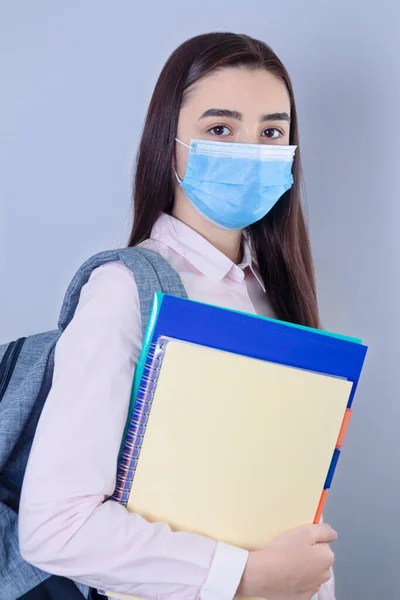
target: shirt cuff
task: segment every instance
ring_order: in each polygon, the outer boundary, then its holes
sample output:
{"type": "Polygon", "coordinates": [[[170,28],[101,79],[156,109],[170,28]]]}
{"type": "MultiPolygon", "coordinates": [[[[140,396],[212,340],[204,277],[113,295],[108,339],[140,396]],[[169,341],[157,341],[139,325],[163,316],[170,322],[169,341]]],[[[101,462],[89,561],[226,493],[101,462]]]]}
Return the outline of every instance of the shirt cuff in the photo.
{"type": "Polygon", "coordinates": [[[235,596],[243,575],[248,560],[249,554],[247,551],[218,541],[216,548],[211,567],[206,581],[201,590],[200,595],[200,600],[232,600],[235,596]]]}

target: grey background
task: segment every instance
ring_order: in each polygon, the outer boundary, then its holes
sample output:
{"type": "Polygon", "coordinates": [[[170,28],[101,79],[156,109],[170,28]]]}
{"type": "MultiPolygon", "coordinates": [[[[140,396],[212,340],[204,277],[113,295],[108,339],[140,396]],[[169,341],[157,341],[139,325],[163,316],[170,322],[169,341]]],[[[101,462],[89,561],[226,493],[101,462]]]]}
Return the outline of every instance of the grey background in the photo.
{"type": "Polygon", "coordinates": [[[312,239],[322,317],[327,328],[362,337],[371,347],[356,402],[354,416],[325,516],[339,531],[336,571],[338,600],[394,600],[400,597],[399,493],[398,461],[400,453],[398,386],[399,322],[397,314],[399,241],[400,84],[399,5],[395,0],[367,3],[363,0],[245,1],[234,0],[149,2],[88,0],[82,1],[0,1],[0,57],[1,79],[0,108],[0,341],[54,327],[64,290],[78,265],[94,252],[125,243],[129,229],[131,167],[148,100],[162,64],[178,43],[195,34],[217,29],[249,33],[270,43],[284,61],[293,78],[300,115],[302,145],[312,239]]]}

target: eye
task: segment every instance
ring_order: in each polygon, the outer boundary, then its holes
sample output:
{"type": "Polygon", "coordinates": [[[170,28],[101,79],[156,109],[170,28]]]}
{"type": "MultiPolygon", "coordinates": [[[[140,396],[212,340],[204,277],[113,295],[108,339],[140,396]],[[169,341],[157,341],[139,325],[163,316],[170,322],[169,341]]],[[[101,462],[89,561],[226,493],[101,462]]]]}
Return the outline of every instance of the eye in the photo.
{"type": "Polygon", "coordinates": [[[285,134],[279,129],[277,128],[269,128],[264,130],[263,129],[262,136],[266,137],[270,139],[277,139],[285,134]]]}
{"type": "Polygon", "coordinates": [[[208,131],[213,135],[220,136],[224,136],[229,135],[230,131],[228,127],[226,126],[218,125],[213,127],[208,131]]]}

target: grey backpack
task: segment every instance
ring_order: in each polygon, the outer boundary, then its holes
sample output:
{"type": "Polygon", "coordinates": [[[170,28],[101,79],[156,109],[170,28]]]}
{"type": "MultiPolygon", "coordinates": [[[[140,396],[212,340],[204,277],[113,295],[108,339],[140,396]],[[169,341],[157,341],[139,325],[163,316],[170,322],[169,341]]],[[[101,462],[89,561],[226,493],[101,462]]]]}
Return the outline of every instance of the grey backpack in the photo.
{"type": "MultiPolygon", "coordinates": [[[[18,538],[18,512],[21,487],[30,450],[38,421],[52,382],[54,349],[58,339],[71,320],[78,304],[81,289],[88,280],[93,270],[103,264],[113,261],[122,261],[134,274],[139,294],[143,333],[146,327],[154,295],[157,291],[181,297],[187,297],[179,276],[166,261],[157,254],[146,249],[129,248],[101,253],[91,258],[81,267],[70,284],[63,303],[57,330],[39,334],[0,346],[0,600],[14,600],[26,594],[25,599],[41,597],[36,594],[31,596],[29,592],[38,586],[45,584],[50,575],[26,563],[20,556],[18,538]]],[[[86,599],[89,594],[89,588],[76,584],[86,599]]],[[[42,597],[58,599],[61,595],[50,595],[47,591],[42,597]]]]}

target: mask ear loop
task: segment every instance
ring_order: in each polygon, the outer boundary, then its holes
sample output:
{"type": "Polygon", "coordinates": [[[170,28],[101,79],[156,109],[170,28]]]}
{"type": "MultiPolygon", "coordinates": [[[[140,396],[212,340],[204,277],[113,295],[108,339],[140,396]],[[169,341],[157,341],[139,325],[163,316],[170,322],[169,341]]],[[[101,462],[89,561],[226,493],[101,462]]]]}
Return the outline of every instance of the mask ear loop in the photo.
{"type": "MultiPolygon", "coordinates": [[[[181,184],[183,180],[181,180],[174,166],[173,165],[173,170],[176,178],[179,184],[181,184]]],[[[187,144],[182,141],[178,138],[176,136],[175,141],[184,146],[190,149],[190,145],[187,144]]]]}
{"type": "Polygon", "coordinates": [[[175,141],[188,148],[189,149],[190,149],[190,145],[189,145],[182,141],[178,138],[176,136],[175,141]]]}
{"type": "Polygon", "coordinates": [[[178,174],[174,166],[173,167],[173,171],[178,182],[180,185],[182,182],[182,180],[180,179],[178,174]]]}

